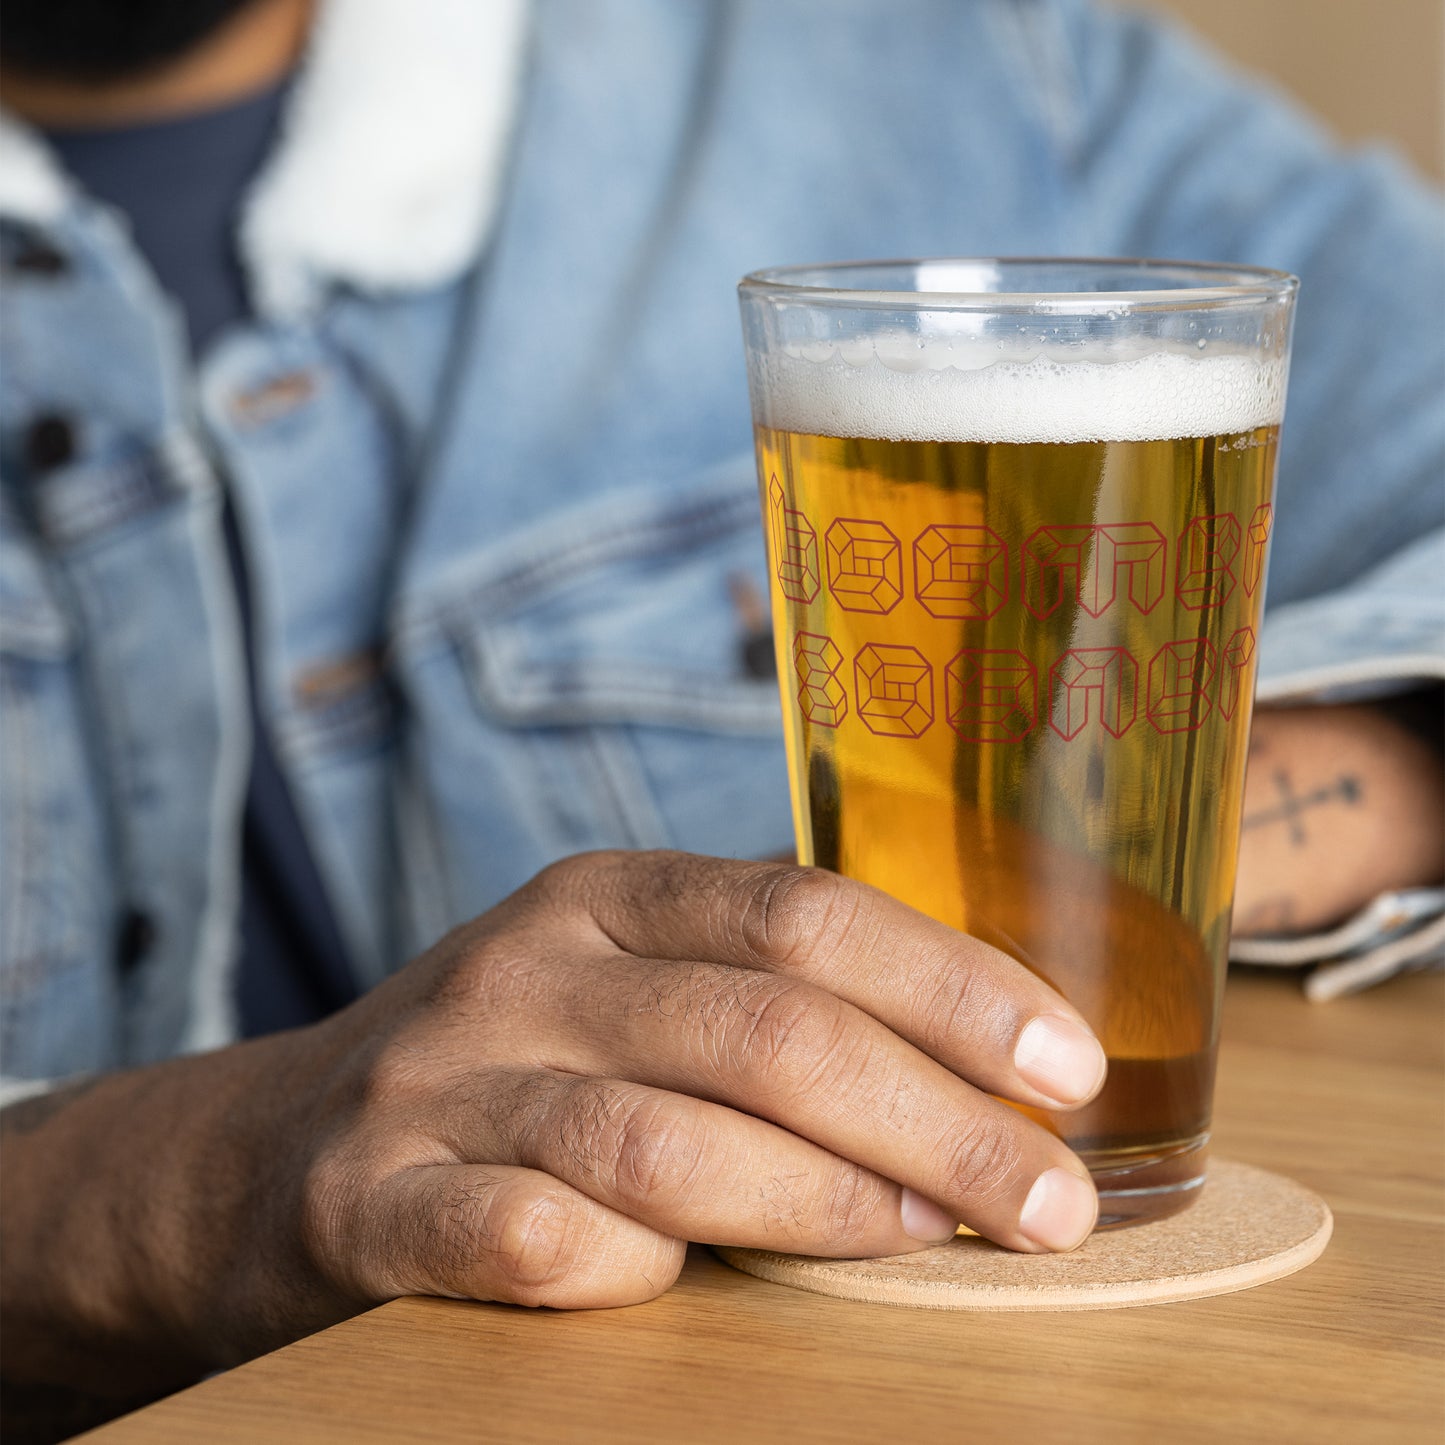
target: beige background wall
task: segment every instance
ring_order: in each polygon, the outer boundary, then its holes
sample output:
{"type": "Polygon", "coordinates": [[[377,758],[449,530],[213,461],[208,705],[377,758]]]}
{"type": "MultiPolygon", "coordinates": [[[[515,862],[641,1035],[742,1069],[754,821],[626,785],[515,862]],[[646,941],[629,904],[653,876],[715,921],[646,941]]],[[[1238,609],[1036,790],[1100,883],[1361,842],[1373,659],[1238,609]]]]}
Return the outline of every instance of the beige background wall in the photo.
{"type": "Polygon", "coordinates": [[[1445,180],[1445,0],[1146,0],[1152,9],[1180,18],[1240,63],[1273,76],[1348,140],[1389,138],[1428,175],[1445,180]]]}

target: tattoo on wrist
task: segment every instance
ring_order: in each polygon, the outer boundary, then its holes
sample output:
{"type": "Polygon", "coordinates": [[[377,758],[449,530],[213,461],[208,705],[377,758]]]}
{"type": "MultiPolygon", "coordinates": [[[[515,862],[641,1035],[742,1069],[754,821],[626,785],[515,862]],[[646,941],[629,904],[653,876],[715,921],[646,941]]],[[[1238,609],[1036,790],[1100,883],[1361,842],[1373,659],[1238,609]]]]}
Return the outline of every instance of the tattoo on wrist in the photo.
{"type": "Polygon", "coordinates": [[[1363,788],[1358,779],[1350,774],[1342,774],[1333,783],[1319,787],[1303,795],[1296,793],[1288,769],[1276,767],[1273,772],[1272,779],[1279,800],[1277,804],[1245,816],[1242,827],[1247,829],[1281,823],[1287,824],[1292,847],[1303,847],[1308,841],[1302,815],[1310,810],[1338,801],[1348,806],[1357,806],[1363,799],[1363,788]]]}

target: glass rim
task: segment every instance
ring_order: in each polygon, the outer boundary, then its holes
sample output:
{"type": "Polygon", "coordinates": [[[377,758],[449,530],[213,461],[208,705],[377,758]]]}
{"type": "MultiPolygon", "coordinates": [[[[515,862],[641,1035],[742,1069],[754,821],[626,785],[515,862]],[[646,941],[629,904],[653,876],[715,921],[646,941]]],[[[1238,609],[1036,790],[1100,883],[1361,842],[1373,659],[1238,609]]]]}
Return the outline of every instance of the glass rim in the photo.
{"type": "Polygon", "coordinates": [[[1128,257],[1008,256],[944,256],[843,261],[765,268],[745,274],[737,287],[741,295],[757,299],[844,308],[961,311],[1038,315],[1103,312],[1121,309],[1136,311],[1212,309],[1290,299],[1299,287],[1298,277],[1280,270],[1226,263],[1128,257]],[[1138,272],[1140,280],[1180,277],[1185,284],[1165,286],[1144,285],[1118,290],[928,290],[857,287],[828,283],[852,273],[916,270],[923,266],[992,267],[1004,273],[1028,268],[1080,272],[1138,272]]]}

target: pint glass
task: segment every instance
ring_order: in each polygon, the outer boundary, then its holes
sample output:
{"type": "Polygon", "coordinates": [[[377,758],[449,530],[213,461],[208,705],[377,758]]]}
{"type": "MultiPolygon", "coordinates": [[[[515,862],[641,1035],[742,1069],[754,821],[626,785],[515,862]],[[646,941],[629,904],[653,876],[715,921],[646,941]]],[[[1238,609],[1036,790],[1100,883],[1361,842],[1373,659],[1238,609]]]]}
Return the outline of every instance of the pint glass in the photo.
{"type": "Polygon", "coordinates": [[[780,269],[752,274],[740,286],[799,859],[880,887],[936,919],[995,945],[1050,982],[1086,1016],[1108,1054],[1108,1080],[1097,1100],[1075,1112],[1027,1111],[1081,1154],[1101,1193],[1101,1226],[1156,1219],[1188,1207],[1204,1180],[1222,994],[1296,280],[1279,272],[1143,261],[943,260],[780,269]]]}

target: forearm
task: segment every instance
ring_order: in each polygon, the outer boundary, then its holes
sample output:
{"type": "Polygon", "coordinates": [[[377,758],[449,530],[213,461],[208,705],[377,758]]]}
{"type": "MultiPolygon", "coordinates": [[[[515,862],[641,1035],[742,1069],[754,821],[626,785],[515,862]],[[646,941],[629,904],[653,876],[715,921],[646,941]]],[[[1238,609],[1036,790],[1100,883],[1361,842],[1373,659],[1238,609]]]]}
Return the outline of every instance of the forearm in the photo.
{"type": "Polygon", "coordinates": [[[275,1214],[295,1207],[265,1163],[306,1121],[287,1117],[287,1086],[296,1036],[282,1035],[211,1054],[102,1077],[14,1105],[0,1114],[5,1167],[0,1182],[0,1235],[5,1259],[0,1281],[7,1381],[56,1385],[119,1399],[160,1392],[303,1331],[312,1320],[292,1318],[302,1293],[281,1283],[314,1275],[304,1259],[277,1258],[275,1241],[296,1238],[296,1231],[275,1227],[275,1214]]]}

